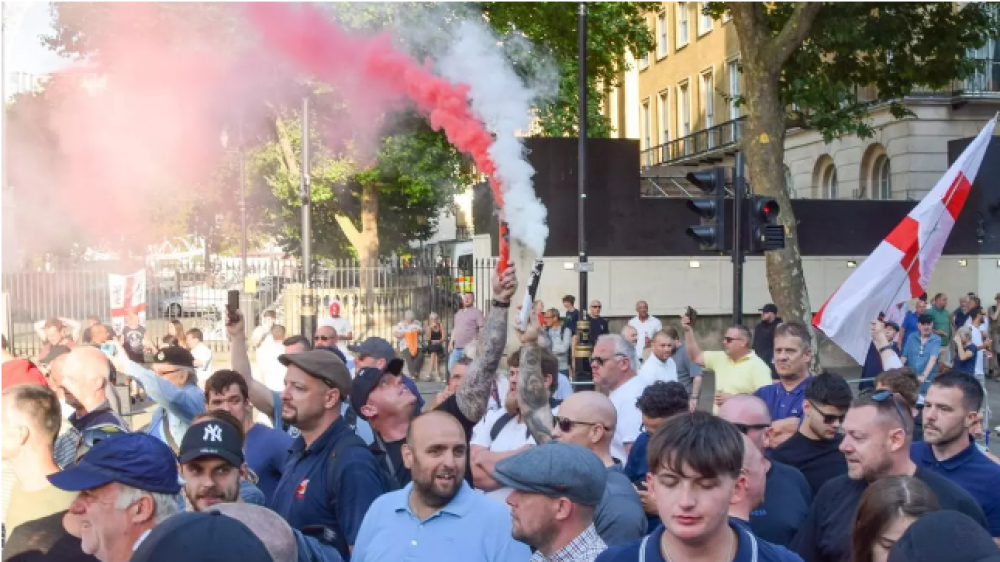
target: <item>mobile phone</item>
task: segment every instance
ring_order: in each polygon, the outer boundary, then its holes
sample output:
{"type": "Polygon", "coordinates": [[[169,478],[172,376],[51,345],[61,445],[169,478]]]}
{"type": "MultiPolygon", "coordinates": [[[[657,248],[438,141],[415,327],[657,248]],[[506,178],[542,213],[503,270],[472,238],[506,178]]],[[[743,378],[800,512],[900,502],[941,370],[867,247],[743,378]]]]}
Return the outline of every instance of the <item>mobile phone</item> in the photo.
{"type": "Polygon", "coordinates": [[[237,290],[230,290],[228,293],[227,313],[230,323],[234,323],[238,321],[238,317],[236,313],[239,309],[240,292],[237,290]]]}
{"type": "Polygon", "coordinates": [[[685,314],[690,320],[692,324],[693,324],[696,318],[697,314],[696,310],[689,306],[687,306],[685,314]]]}
{"type": "Polygon", "coordinates": [[[106,342],[100,345],[100,350],[109,358],[113,358],[115,354],[116,349],[113,343],[106,342]]]}

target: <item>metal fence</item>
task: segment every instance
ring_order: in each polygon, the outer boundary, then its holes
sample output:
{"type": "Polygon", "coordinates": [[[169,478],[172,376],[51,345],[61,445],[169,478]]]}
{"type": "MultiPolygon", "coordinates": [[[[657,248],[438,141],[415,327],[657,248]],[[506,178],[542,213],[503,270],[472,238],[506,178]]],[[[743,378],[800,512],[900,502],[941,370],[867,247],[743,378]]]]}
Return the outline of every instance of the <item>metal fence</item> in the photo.
{"type": "MultiPolygon", "coordinates": [[[[430,312],[436,312],[449,333],[464,292],[474,292],[476,305],[485,312],[491,299],[491,276],[497,261],[462,258],[459,264],[442,255],[428,252],[409,257],[384,260],[374,267],[361,267],[356,261],[336,261],[313,269],[311,278],[320,321],[330,316],[329,305],[335,300],[341,302],[341,314],[351,322],[355,342],[374,335],[393,341],[393,330],[408,309],[425,326],[430,312]]],[[[172,320],[180,321],[184,329],[198,328],[204,333],[205,343],[218,353],[228,349],[222,315],[231,289],[255,289],[244,293],[241,303],[249,322],[258,325],[264,312],[273,310],[289,336],[301,332],[300,301],[303,285],[303,271],[287,261],[254,264],[248,267],[248,282],[245,286],[238,262],[213,261],[208,268],[202,264],[146,266],[146,331],[152,343],[161,344],[172,320]]],[[[108,274],[134,274],[138,268],[121,265],[119,270],[113,266],[82,269],[3,272],[2,289],[5,299],[5,334],[17,356],[36,357],[44,342],[34,329],[34,323],[52,318],[67,318],[85,325],[88,316],[97,316],[106,325],[112,324],[108,274]]]]}

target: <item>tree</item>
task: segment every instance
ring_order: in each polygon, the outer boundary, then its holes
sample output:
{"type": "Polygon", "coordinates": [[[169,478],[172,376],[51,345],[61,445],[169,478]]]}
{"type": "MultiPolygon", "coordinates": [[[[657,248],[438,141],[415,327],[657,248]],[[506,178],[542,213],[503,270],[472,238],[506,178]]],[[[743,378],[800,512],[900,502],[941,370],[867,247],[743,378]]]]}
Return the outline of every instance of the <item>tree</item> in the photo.
{"type": "Polygon", "coordinates": [[[740,45],[745,91],[738,103],[745,105],[747,118],[741,143],[755,192],[775,197],[781,209],[778,220],[786,229],[786,249],[767,253],[767,280],[772,297],[786,319],[810,321],[811,308],[803,272],[795,218],[783,176],[785,132],[790,123],[819,131],[826,140],[853,134],[865,138],[874,133],[868,120],[872,106],[888,102],[893,116],[899,118],[912,114],[901,100],[917,86],[942,88],[973,73],[977,64],[967,59],[968,50],[978,48],[1000,31],[1000,25],[992,5],[969,3],[958,9],[953,3],[757,3],[710,3],[709,12],[718,19],[727,9],[732,15],[740,45]],[[865,101],[858,98],[856,87],[876,86],[879,100],[865,101]]]}

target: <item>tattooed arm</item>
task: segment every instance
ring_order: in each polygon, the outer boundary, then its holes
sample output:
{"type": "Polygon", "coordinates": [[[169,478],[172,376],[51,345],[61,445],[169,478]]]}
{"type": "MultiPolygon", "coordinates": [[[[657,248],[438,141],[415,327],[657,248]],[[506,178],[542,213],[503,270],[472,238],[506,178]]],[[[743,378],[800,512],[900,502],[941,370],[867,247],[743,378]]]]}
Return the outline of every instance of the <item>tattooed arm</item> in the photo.
{"type": "MultiPolygon", "coordinates": [[[[478,352],[456,392],[457,405],[464,416],[471,422],[478,422],[486,413],[489,397],[496,380],[499,365],[506,343],[509,307],[492,306],[476,347],[478,352]]],[[[517,282],[513,264],[509,264],[502,278],[493,277],[493,295],[497,301],[509,304],[517,286],[517,282]]]]}
{"type": "Polygon", "coordinates": [[[541,369],[541,348],[538,344],[538,330],[530,327],[527,332],[523,335],[517,386],[519,408],[523,419],[536,443],[540,445],[551,441],[552,437],[553,418],[551,408],[549,404],[549,393],[545,383],[545,377],[541,369]]]}

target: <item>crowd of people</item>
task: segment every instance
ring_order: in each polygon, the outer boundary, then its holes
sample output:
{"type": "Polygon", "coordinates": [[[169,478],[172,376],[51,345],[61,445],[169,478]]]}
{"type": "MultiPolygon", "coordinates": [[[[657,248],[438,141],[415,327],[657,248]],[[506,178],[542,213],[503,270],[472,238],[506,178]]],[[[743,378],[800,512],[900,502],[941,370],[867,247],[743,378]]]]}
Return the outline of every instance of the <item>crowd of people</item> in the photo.
{"type": "Polygon", "coordinates": [[[172,342],[154,346],[143,333],[132,338],[150,362],[130,353],[127,337],[116,339],[97,323],[66,339],[67,318],[40,326],[48,344],[43,369],[12,355],[4,338],[2,454],[12,488],[4,512],[4,561],[230,561],[378,562],[395,560],[531,562],[653,561],[960,562],[1000,560],[1000,462],[981,446],[985,390],[971,356],[993,342],[969,343],[985,318],[971,297],[947,324],[925,323],[922,301],[914,303],[915,324],[887,319],[872,324],[873,349],[879,364],[867,391],[857,394],[839,374],[809,372],[816,346],[807,325],[781,321],[773,304],[763,308],[761,325],[726,327],[717,351],[691,314],[666,327],[642,301],[621,333],[610,333],[599,300],[589,303],[589,341],[582,341],[573,297],[564,300],[564,314],[535,302],[533,321],[504,362],[516,275],[511,267],[492,281],[492,304],[484,314],[469,295],[449,334],[435,317],[425,327],[408,313],[393,332],[395,343],[377,337],[357,338],[337,307],[309,339],[286,335],[271,315],[249,337],[238,311],[228,319],[230,369],[213,369],[211,359],[198,355],[199,335],[176,325],[172,342]],[[135,381],[155,404],[149,425],[132,428],[116,402],[112,384],[119,376],[135,381]],[[448,366],[445,389],[426,405],[416,384],[423,356],[448,366]],[[590,364],[594,390],[574,389],[573,351],[579,342],[593,345],[590,364]],[[710,408],[699,409],[702,389],[715,388],[710,408]]]}

